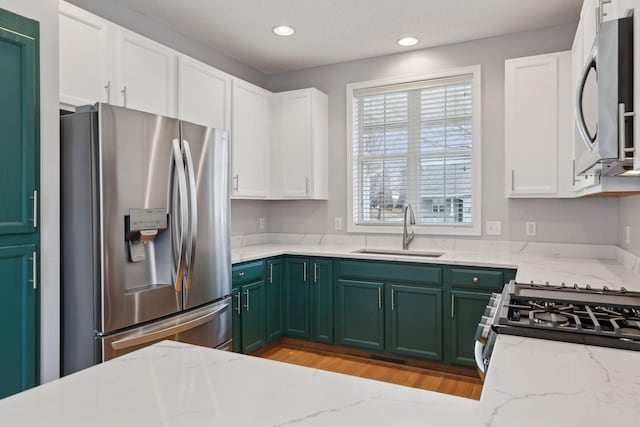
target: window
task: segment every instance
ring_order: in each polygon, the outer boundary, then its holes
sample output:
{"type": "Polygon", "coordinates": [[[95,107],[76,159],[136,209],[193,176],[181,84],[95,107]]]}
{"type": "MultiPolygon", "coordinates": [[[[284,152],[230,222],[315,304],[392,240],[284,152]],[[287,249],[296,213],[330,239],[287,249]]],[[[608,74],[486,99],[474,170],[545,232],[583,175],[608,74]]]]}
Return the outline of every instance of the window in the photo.
{"type": "Polygon", "coordinates": [[[351,182],[350,201],[350,231],[396,232],[402,224],[405,205],[411,204],[414,210],[417,224],[416,231],[426,233],[480,235],[480,172],[479,67],[471,67],[451,73],[389,82],[366,82],[347,85],[349,135],[348,153],[351,182]]]}

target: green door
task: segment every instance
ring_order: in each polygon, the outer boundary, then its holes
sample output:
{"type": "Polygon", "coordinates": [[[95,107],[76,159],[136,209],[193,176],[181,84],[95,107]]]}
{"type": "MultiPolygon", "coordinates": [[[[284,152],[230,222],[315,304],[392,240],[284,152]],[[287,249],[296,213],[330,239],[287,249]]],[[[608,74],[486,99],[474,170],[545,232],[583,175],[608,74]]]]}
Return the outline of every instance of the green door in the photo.
{"type": "Polygon", "coordinates": [[[242,291],[241,287],[236,287],[232,289],[232,346],[233,352],[239,353],[242,352],[242,291]]]}
{"type": "Polygon", "coordinates": [[[267,342],[271,342],[280,338],[282,334],[282,281],[283,263],[281,259],[267,260],[267,342]]]}
{"type": "Polygon", "coordinates": [[[324,259],[311,259],[311,266],[311,312],[312,326],[311,324],[312,338],[315,341],[332,344],[333,340],[333,261],[324,259]]]}
{"type": "Polygon", "coordinates": [[[37,201],[37,165],[39,137],[38,64],[38,23],[0,9],[0,100],[0,235],[32,233],[36,231],[37,201]]]}
{"type": "Polygon", "coordinates": [[[310,337],[309,324],[309,296],[308,281],[309,260],[305,258],[285,258],[283,299],[284,303],[284,334],[291,337],[302,338],[308,339],[310,337]]]}
{"type": "Polygon", "coordinates": [[[449,337],[449,363],[469,367],[476,367],[474,356],[474,344],[475,332],[491,296],[490,292],[473,292],[452,290],[449,305],[450,330],[449,337]]]}
{"type": "Polygon", "coordinates": [[[242,338],[242,353],[248,354],[257,350],[266,344],[266,322],[264,321],[266,317],[266,285],[264,279],[256,282],[242,286],[241,302],[242,322],[241,320],[242,338]]]}
{"type": "Polygon", "coordinates": [[[384,350],[384,328],[383,291],[384,285],[380,283],[351,280],[339,280],[337,290],[338,294],[336,303],[337,317],[337,341],[341,345],[373,350],[384,350]]]}
{"type": "Polygon", "coordinates": [[[389,339],[391,352],[398,355],[438,361],[442,360],[443,335],[442,330],[442,290],[423,287],[392,284],[388,286],[390,296],[387,307],[389,313],[390,335],[389,339]]]}
{"type": "Polygon", "coordinates": [[[2,297],[0,301],[0,311],[2,318],[0,322],[0,336],[2,340],[2,349],[0,353],[0,399],[36,385],[37,381],[38,362],[36,358],[38,345],[36,308],[38,291],[33,286],[34,275],[38,274],[33,265],[33,257],[36,251],[36,245],[26,245],[0,248],[0,290],[2,297]]]}
{"type": "Polygon", "coordinates": [[[40,137],[39,100],[39,56],[38,52],[39,26],[37,22],[0,9],[0,293],[0,338],[2,345],[0,352],[0,398],[19,392],[37,384],[39,376],[39,323],[38,258],[39,236],[37,199],[40,137]]]}

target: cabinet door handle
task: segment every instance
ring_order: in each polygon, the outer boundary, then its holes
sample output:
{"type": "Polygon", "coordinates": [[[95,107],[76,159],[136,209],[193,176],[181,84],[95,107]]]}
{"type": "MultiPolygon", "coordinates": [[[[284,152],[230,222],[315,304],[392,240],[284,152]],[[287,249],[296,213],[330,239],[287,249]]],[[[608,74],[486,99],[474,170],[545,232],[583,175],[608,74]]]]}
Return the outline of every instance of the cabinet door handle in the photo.
{"type": "Polygon", "coordinates": [[[247,312],[251,311],[250,310],[249,303],[250,305],[250,292],[249,290],[245,290],[244,293],[246,297],[246,305],[243,306],[245,307],[247,312]]]}
{"type": "Polygon", "coordinates": [[[235,183],[234,187],[234,191],[237,192],[239,191],[239,174],[236,174],[234,177],[235,183]]]}
{"type": "Polygon", "coordinates": [[[451,318],[454,318],[455,312],[455,295],[451,295],[451,318]]]}
{"type": "Polygon", "coordinates": [[[309,177],[306,177],[306,194],[309,194],[310,188],[310,181],[309,177]]]}
{"type": "Polygon", "coordinates": [[[305,262],[303,262],[303,282],[306,282],[307,280],[307,263],[305,262]]]}
{"type": "Polygon", "coordinates": [[[395,289],[391,289],[391,309],[394,310],[395,310],[395,289]]]}
{"type": "Polygon", "coordinates": [[[317,283],[318,279],[317,267],[317,263],[314,262],[314,283],[317,283]]]}
{"type": "Polygon", "coordinates": [[[33,217],[32,215],[33,227],[34,229],[37,228],[38,218],[38,190],[34,190],[32,196],[31,196],[33,207],[33,217]]]}
{"type": "Polygon", "coordinates": [[[33,289],[36,290],[37,288],[37,253],[34,251],[31,258],[30,258],[32,262],[32,281],[31,279],[33,289]]]}
{"type": "Polygon", "coordinates": [[[127,105],[127,86],[125,85],[121,91],[120,91],[123,97],[123,106],[126,107],[127,105]]]}
{"type": "Polygon", "coordinates": [[[110,98],[111,82],[109,81],[106,82],[108,83],[104,86],[105,92],[106,90],[107,99],[107,103],[110,104],[111,102],[110,98]]]}
{"type": "Polygon", "coordinates": [[[270,264],[269,267],[269,283],[273,283],[273,264],[270,264]]]}
{"type": "Polygon", "coordinates": [[[381,298],[382,288],[378,287],[378,308],[381,309],[382,305],[381,305],[382,303],[381,298]]]}
{"type": "Polygon", "coordinates": [[[515,171],[513,168],[511,171],[511,190],[514,191],[515,191],[515,171]]]}
{"type": "Polygon", "coordinates": [[[239,290],[236,295],[237,299],[237,303],[236,310],[239,315],[241,312],[241,293],[239,290]]]}

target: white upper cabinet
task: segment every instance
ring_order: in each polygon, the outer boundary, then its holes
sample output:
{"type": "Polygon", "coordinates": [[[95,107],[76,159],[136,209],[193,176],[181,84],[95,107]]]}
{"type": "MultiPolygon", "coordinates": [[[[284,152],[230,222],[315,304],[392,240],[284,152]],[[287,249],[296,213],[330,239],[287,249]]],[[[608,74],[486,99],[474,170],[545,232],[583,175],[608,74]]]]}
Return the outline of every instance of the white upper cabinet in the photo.
{"type": "Polygon", "coordinates": [[[117,99],[116,104],[130,108],[171,117],[176,117],[176,74],[178,53],[164,46],[137,34],[118,27],[116,34],[117,82],[117,99]]]}
{"type": "Polygon", "coordinates": [[[572,161],[571,140],[573,122],[571,112],[571,51],[505,60],[505,121],[506,197],[572,197],[573,174],[571,168],[572,161]]]}
{"type": "Polygon", "coordinates": [[[114,98],[113,56],[112,27],[109,22],[70,4],[65,2],[60,2],[59,27],[60,57],[60,101],[63,108],[70,108],[100,102],[111,102],[114,98]]]}
{"type": "Polygon", "coordinates": [[[178,118],[187,121],[215,128],[231,130],[231,76],[214,68],[200,62],[181,55],[178,60],[178,118]]]}
{"type": "Polygon", "coordinates": [[[583,63],[586,64],[591,56],[596,37],[598,26],[599,15],[598,14],[598,7],[599,3],[598,0],[585,0],[582,7],[580,19],[580,28],[582,32],[583,56],[583,63]]]}
{"type": "Polygon", "coordinates": [[[299,90],[284,92],[274,94],[274,132],[271,162],[273,166],[272,181],[272,198],[321,199],[328,199],[328,108],[327,95],[313,88],[299,90]]]}
{"type": "Polygon", "coordinates": [[[269,168],[269,159],[271,136],[271,93],[259,87],[238,79],[233,79],[232,88],[232,123],[231,127],[232,161],[232,198],[268,198],[270,189],[269,168]]]}

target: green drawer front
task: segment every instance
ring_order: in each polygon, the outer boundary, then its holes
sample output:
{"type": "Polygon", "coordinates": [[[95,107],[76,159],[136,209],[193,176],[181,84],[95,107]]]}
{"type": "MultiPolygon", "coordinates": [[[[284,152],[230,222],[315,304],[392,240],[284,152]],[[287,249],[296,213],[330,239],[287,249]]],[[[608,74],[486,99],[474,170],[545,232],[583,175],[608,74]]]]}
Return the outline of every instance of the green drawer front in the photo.
{"type": "Polygon", "coordinates": [[[232,286],[237,286],[237,285],[254,281],[263,279],[265,273],[264,264],[263,260],[256,261],[242,264],[234,265],[232,268],[232,286]]]}
{"type": "Polygon", "coordinates": [[[461,268],[451,268],[451,285],[455,288],[466,288],[484,290],[501,290],[506,282],[505,278],[504,271],[500,270],[492,270],[461,268]]]}
{"type": "Polygon", "coordinates": [[[440,266],[424,265],[413,263],[390,262],[378,261],[371,262],[365,261],[355,261],[347,260],[338,262],[338,275],[342,278],[349,278],[368,279],[378,281],[392,281],[395,283],[404,281],[414,283],[421,283],[431,285],[442,285],[443,268],[440,266]]]}

